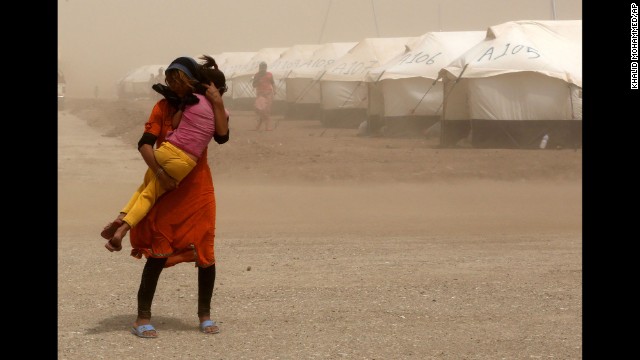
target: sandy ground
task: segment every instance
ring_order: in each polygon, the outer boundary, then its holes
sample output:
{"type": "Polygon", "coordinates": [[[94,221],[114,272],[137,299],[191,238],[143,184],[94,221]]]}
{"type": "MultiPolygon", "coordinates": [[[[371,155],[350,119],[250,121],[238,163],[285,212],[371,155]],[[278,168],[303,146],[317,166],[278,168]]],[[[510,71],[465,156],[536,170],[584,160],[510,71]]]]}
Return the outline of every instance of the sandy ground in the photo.
{"type": "Polygon", "coordinates": [[[434,139],[358,137],[355,129],[324,129],[318,121],[277,117],[279,127],[273,132],[254,132],[255,118],[251,112],[232,110],[230,142],[223,145],[211,144],[209,151],[216,191],[218,212],[216,246],[217,268],[212,317],[220,323],[221,333],[212,336],[199,333],[196,312],[197,272],[192,264],[181,264],[163,271],[154,301],[152,321],[160,333],[157,339],[139,339],[128,332],[136,313],[136,293],[144,261],[129,256],[128,236],[120,253],[108,253],[98,232],[112,219],[141,180],[145,167],[135,147],[152,105],[149,101],[68,100],[64,110],[58,112],[58,199],[58,359],[70,359],[582,359],[582,150],[437,149],[434,139]]]}

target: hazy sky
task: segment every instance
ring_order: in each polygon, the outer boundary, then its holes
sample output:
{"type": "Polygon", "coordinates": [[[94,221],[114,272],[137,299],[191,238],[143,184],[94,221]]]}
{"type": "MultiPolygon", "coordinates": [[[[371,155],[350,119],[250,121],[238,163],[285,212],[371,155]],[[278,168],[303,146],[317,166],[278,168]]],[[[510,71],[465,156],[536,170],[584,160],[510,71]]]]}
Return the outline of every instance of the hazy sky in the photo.
{"type": "Polygon", "coordinates": [[[94,97],[94,86],[99,86],[100,97],[115,97],[115,83],[131,69],[148,64],[167,64],[179,56],[194,56],[233,51],[256,51],[266,47],[287,47],[298,44],[320,44],[328,42],[358,41],[367,37],[393,37],[416,36],[433,31],[485,30],[490,26],[513,20],[552,20],[555,2],[555,19],[560,20],[582,20],[582,0],[260,0],[58,0],[58,66],[64,72],[67,82],[67,96],[72,97],[94,97]]]}

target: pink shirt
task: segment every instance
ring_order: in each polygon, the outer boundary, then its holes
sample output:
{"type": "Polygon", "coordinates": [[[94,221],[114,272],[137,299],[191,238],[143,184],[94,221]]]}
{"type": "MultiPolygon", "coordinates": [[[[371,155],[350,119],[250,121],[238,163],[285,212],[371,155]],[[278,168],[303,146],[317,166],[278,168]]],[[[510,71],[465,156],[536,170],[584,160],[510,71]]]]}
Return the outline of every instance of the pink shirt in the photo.
{"type": "Polygon", "coordinates": [[[213,108],[210,102],[202,95],[198,94],[194,94],[200,101],[196,104],[185,107],[181,121],[177,129],[167,132],[166,141],[191,154],[200,157],[212,138],[215,130],[215,126],[213,108]]]}

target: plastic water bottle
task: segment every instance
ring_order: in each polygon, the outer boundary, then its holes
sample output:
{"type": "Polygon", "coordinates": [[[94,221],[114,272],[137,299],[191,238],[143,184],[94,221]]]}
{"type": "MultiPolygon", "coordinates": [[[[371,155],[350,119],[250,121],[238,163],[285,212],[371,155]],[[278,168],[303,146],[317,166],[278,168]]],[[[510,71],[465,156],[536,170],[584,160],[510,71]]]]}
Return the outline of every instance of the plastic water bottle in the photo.
{"type": "Polygon", "coordinates": [[[540,149],[545,149],[547,145],[549,137],[548,134],[545,134],[542,139],[540,145],[539,144],[540,149]]]}

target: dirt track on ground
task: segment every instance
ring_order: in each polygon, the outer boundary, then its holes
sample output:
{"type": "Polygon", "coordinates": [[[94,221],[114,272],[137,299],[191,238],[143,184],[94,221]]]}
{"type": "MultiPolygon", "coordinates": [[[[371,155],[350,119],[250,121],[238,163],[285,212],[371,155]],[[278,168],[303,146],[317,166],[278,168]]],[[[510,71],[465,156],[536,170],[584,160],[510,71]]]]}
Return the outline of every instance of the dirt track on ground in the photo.
{"type": "Polygon", "coordinates": [[[433,139],[409,138],[358,137],[355,129],[324,129],[317,120],[281,119],[275,132],[254,132],[255,118],[249,111],[231,110],[231,140],[226,145],[211,144],[209,154],[216,190],[218,215],[216,241],[217,272],[212,315],[220,324],[221,332],[210,337],[198,332],[196,312],[196,270],[191,264],[181,264],[163,271],[154,301],[152,321],[161,336],[157,339],[138,339],[127,331],[136,314],[136,291],[144,261],[130,257],[127,237],[121,253],[108,253],[99,234],[142,179],[144,165],[135,147],[152,105],[147,101],[70,100],[59,114],[58,359],[170,359],[175,358],[260,359],[581,359],[582,355],[582,150],[438,149],[433,139]]]}

